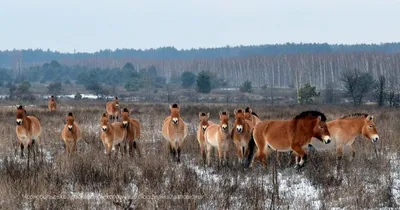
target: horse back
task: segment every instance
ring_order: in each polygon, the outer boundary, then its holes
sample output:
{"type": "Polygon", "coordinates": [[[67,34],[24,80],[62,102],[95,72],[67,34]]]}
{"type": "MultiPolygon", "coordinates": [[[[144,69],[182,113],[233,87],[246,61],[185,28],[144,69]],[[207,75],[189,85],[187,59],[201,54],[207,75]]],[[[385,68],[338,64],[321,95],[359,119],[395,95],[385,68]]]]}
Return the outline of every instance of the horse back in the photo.
{"type": "Polygon", "coordinates": [[[292,135],[291,131],[292,121],[286,120],[282,120],[276,121],[269,120],[265,121],[262,121],[256,125],[253,134],[254,139],[257,146],[266,144],[271,146],[272,148],[280,150],[286,150],[290,148],[292,135]]]}

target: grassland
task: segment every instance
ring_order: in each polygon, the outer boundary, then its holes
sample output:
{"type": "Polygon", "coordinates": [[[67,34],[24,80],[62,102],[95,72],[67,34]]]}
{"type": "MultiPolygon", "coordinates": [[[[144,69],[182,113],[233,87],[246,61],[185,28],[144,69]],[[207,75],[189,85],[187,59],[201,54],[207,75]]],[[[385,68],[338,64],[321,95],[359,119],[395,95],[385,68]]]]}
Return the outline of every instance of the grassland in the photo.
{"type": "Polygon", "coordinates": [[[143,131],[139,144],[142,153],[141,157],[120,156],[109,158],[104,153],[104,149],[99,136],[100,130],[100,117],[104,110],[105,101],[62,101],[60,110],[50,114],[42,103],[26,107],[28,114],[37,116],[41,121],[43,128],[42,140],[43,144],[43,154],[35,162],[20,158],[15,151],[16,134],[13,102],[3,102],[0,109],[0,152],[0,207],[7,209],[237,209],[330,209],[335,208],[358,209],[395,208],[400,205],[400,142],[397,138],[400,134],[400,113],[394,109],[369,106],[355,108],[344,106],[282,106],[252,105],[254,111],[263,119],[288,119],[305,110],[319,110],[325,113],[329,120],[354,112],[365,112],[374,115],[380,133],[380,141],[375,144],[363,137],[357,139],[355,143],[356,157],[352,162],[348,153],[338,166],[334,152],[322,152],[310,151],[309,160],[301,171],[296,171],[292,165],[286,165],[291,157],[287,154],[281,155],[283,166],[277,166],[274,158],[270,158],[267,170],[259,165],[252,169],[245,169],[237,165],[233,147],[229,155],[229,164],[225,167],[218,167],[215,159],[211,167],[203,167],[195,134],[198,121],[197,115],[199,111],[211,112],[211,120],[217,121],[217,113],[225,108],[231,113],[235,109],[246,105],[228,104],[181,104],[181,115],[189,125],[190,134],[185,141],[180,164],[175,163],[169,156],[165,143],[161,136],[162,121],[169,113],[167,104],[131,103],[121,101],[121,106],[133,110],[132,116],[141,122],[143,131]],[[83,140],[78,143],[78,153],[73,157],[66,156],[60,135],[64,122],[65,116],[69,111],[73,111],[83,131],[83,140]]]}

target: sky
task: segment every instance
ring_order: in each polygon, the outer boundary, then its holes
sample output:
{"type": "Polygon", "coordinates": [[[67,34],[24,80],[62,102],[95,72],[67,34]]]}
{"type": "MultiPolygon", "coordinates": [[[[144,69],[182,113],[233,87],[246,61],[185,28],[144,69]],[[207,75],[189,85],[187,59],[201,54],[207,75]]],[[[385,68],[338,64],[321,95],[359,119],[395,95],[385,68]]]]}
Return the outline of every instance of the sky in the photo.
{"type": "Polygon", "coordinates": [[[290,42],[342,44],[400,42],[400,0],[260,0],[76,0],[0,0],[0,50],[25,49],[48,49],[63,52],[94,52],[103,49],[129,48],[144,49],[171,46],[182,49],[245,45],[276,44],[290,42]]]}

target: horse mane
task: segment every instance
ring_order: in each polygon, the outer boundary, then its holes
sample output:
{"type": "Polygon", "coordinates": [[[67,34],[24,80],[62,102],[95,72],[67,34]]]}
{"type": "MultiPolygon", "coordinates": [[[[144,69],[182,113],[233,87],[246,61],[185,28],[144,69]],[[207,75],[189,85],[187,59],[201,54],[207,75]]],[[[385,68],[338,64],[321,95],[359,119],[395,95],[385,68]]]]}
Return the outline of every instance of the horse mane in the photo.
{"type": "Polygon", "coordinates": [[[70,112],[69,111],[68,116],[73,116],[72,112],[70,112]]]}
{"type": "MultiPolygon", "coordinates": [[[[249,113],[250,111],[250,107],[246,107],[245,109],[245,113],[249,113]]],[[[257,117],[259,116],[254,112],[251,112],[251,114],[257,117]]]]}
{"type": "Polygon", "coordinates": [[[220,114],[223,115],[227,115],[226,111],[224,111],[220,114]]]}
{"type": "Polygon", "coordinates": [[[178,103],[177,105],[176,103],[171,106],[173,108],[178,108],[178,103]]]}
{"type": "Polygon", "coordinates": [[[21,105],[17,106],[17,109],[23,109],[25,108],[21,105]]]}
{"type": "Polygon", "coordinates": [[[103,117],[107,117],[107,113],[103,113],[102,117],[103,115],[103,117]]]}
{"type": "Polygon", "coordinates": [[[238,109],[237,112],[238,113],[243,113],[243,110],[242,109],[238,109]]]}
{"type": "Polygon", "coordinates": [[[206,116],[206,113],[202,112],[201,115],[202,116],[206,116]]]}
{"type": "Polygon", "coordinates": [[[310,110],[312,111],[305,111],[294,117],[294,119],[300,119],[308,117],[319,117],[319,116],[321,117],[321,121],[326,121],[326,117],[322,112],[316,111],[310,110]]]}
{"type": "Polygon", "coordinates": [[[118,100],[118,97],[115,97],[115,100],[118,100]]]}
{"type": "Polygon", "coordinates": [[[355,118],[361,118],[361,117],[365,118],[370,114],[364,113],[352,113],[354,114],[349,114],[342,117],[340,119],[355,118]]]}
{"type": "Polygon", "coordinates": [[[124,107],[123,112],[129,112],[129,111],[126,107],[125,109],[124,107]]]}

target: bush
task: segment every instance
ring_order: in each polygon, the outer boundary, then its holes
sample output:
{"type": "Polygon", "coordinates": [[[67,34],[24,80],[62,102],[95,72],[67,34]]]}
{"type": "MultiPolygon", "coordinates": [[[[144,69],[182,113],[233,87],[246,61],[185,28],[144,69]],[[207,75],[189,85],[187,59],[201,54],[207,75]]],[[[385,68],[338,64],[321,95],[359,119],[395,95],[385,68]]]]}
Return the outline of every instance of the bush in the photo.
{"type": "Polygon", "coordinates": [[[196,75],[193,73],[188,71],[184,71],[186,72],[182,73],[181,78],[180,77],[181,84],[183,88],[191,88],[194,84],[196,81],[196,75]]]}
{"type": "Polygon", "coordinates": [[[251,93],[253,91],[252,86],[252,85],[251,81],[248,81],[248,80],[244,82],[240,87],[240,92],[251,93]]]}
{"type": "Polygon", "coordinates": [[[208,93],[210,92],[212,88],[211,87],[211,77],[209,73],[210,72],[203,71],[199,73],[197,79],[197,91],[201,93],[208,93]]]}
{"type": "Polygon", "coordinates": [[[320,96],[320,92],[317,93],[316,91],[316,87],[315,86],[311,86],[308,82],[304,87],[300,88],[298,94],[298,100],[300,104],[311,104],[314,100],[316,98],[320,96]]]}

